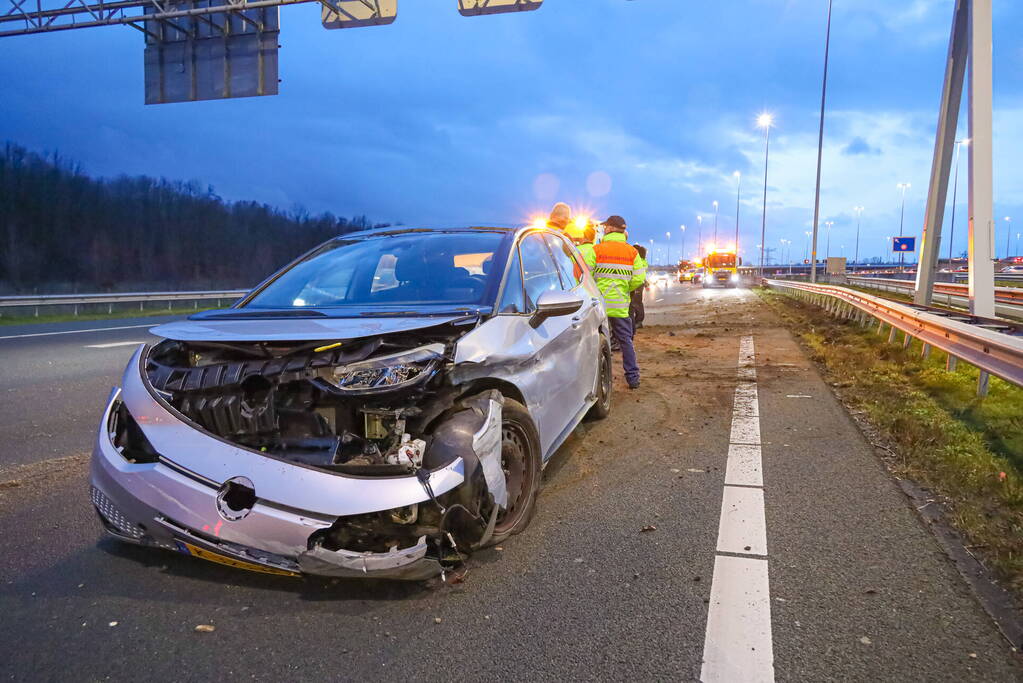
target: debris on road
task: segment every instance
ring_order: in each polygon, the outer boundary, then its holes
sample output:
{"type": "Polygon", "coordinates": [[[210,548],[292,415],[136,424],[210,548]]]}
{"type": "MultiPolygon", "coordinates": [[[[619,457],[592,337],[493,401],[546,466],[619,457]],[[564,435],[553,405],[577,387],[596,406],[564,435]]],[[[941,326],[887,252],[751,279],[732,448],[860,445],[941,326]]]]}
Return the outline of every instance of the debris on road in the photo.
{"type": "Polygon", "coordinates": [[[866,645],[870,645],[872,644],[872,640],[868,637],[866,636],[862,636],[859,640],[862,644],[866,645]]]}
{"type": "Polygon", "coordinates": [[[437,624],[441,624],[442,622],[442,618],[438,617],[435,617],[434,619],[434,623],[437,624]]]}
{"type": "Polygon", "coordinates": [[[644,532],[649,532],[654,531],[658,528],[657,527],[653,525],[646,525],[641,528],[641,533],[644,532]]]}
{"type": "Polygon", "coordinates": [[[117,626],[119,622],[117,621],[112,621],[107,625],[110,627],[115,627],[117,626]]]}
{"type": "Polygon", "coordinates": [[[200,624],[195,626],[194,631],[200,633],[210,633],[215,631],[215,626],[211,624],[200,624]]]}

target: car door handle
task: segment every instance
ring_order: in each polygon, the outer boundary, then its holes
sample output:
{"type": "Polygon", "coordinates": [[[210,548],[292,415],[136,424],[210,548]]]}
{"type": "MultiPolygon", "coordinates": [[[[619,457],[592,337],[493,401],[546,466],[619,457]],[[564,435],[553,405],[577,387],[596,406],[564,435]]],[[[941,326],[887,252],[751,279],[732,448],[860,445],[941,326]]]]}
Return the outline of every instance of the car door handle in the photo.
{"type": "Polygon", "coordinates": [[[571,318],[571,327],[574,329],[578,329],[582,321],[582,315],[578,315],[571,318]]]}

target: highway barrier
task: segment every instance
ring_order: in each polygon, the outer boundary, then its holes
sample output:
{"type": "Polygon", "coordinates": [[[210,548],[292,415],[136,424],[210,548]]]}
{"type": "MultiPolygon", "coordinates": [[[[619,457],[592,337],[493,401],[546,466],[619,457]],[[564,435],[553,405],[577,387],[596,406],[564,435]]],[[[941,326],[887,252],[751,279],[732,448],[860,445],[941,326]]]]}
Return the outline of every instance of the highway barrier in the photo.
{"type": "Polygon", "coordinates": [[[233,303],[249,292],[247,290],[225,290],[221,291],[201,291],[104,293],[12,296],[0,297],[0,311],[23,311],[31,309],[38,318],[40,308],[51,307],[70,307],[74,316],[79,315],[81,307],[90,306],[101,308],[106,305],[106,312],[112,314],[115,305],[138,303],[140,313],[144,311],[146,305],[166,304],[169,310],[175,302],[191,302],[196,309],[200,301],[215,301],[218,308],[224,300],[233,303]]]}
{"type": "Polygon", "coordinates": [[[959,359],[980,369],[977,392],[980,397],[987,394],[990,374],[1023,388],[1023,326],[1009,322],[896,302],[840,286],[815,284],[770,279],[763,281],[770,289],[817,304],[836,317],[857,322],[862,325],[876,325],[878,334],[883,334],[887,328],[889,342],[895,342],[900,331],[904,349],[916,338],[922,343],[922,352],[926,357],[934,347],[947,354],[946,369],[954,370],[959,359]]]}

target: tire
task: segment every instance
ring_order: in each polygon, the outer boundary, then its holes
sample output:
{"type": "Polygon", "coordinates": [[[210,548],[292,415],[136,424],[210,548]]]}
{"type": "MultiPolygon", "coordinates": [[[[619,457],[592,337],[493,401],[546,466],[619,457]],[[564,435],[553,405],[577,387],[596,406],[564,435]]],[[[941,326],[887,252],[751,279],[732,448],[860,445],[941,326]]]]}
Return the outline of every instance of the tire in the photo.
{"type": "Polygon", "coordinates": [[[599,376],[597,402],[591,407],[586,416],[586,420],[602,420],[609,416],[611,409],[613,358],[605,336],[600,334],[600,357],[598,367],[599,376]]]}
{"type": "Polygon", "coordinates": [[[541,480],[541,457],[538,432],[526,408],[520,403],[506,397],[502,413],[502,463],[508,485],[508,508],[499,514],[493,534],[486,545],[496,545],[525,529],[529,524],[536,508],[536,500],[541,480]]]}

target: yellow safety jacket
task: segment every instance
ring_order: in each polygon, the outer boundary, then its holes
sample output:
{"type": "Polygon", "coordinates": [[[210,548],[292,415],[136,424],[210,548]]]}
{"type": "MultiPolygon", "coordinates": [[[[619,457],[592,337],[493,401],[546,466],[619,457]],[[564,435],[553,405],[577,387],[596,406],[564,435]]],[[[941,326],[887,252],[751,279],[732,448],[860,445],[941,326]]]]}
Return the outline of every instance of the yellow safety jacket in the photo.
{"type": "Polygon", "coordinates": [[[635,248],[628,244],[624,233],[612,232],[606,234],[602,242],[593,247],[592,263],[586,251],[581,252],[590,268],[604,299],[605,309],[608,317],[629,318],[630,292],[643,286],[646,276],[646,263],[639,255],[635,248]]]}

